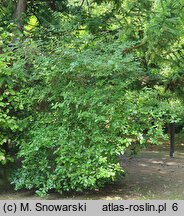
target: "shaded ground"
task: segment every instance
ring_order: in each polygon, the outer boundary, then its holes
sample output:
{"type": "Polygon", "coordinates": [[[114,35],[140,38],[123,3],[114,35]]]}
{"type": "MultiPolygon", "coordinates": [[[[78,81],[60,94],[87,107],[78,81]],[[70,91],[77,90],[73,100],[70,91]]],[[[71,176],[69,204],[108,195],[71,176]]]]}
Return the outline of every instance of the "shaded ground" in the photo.
{"type": "MultiPolygon", "coordinates": [[[[184,147],[181,143],[180,145],[175,153],[175,158],[171,159],[169,157],[169,146],[153,147],[147,150],[144,150],[132,159],[127,158],[123,158],[121,161],[122,166],[126,171],[127,175],[120,182],[115,185],[108,186],[105,189],[93,192],[86,192],[81,194],[69,195],[64,197],[60,195],[54,193],[49,195],[43,199],[104,199],[108,200],[113,199],[117,200],[118,199],[158,199],[184,199],[184,147]]],[[[27,191],[15,192],[11,189],[5,190],[1,186],[0,199],[41,199],[32,192],[27,191]]]]}

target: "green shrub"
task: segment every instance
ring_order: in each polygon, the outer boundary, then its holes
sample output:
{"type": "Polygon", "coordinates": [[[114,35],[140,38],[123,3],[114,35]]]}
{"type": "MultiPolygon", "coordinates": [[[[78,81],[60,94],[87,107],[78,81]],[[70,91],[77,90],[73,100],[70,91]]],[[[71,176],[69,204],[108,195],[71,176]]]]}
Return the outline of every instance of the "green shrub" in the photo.
{"type": "Polygon", "coordinates": [[[20,143],[19,157],[21,158],[22,164],[21,168],[14,177],[14,182],[17,189],[23,188],[34,189],[41,195],[45,194],[51,189],[61,192],[73,190],[78,191],[97,188],[103,186],[105,183],[115,181],[123,172],[120,166],[118,157],[131,143],[136,141],[140,144],[144,144],[149,140],[154,143],[158,143],[159,138],[164,136],[162,129],[164,123],[163,116],[165,109],[158,100],[158,91],[146,89],[142,91],[131,89],[132,84],[136,78],[137,73],[141,72],[141,67],[137,63],[133,61],[134,57],[130,55],[126,56],[119,55],[122,48],[120,43],[117,50],[117,42],[108,46],[102,40],[101,44],[94,44],[92,49],[85,48],[81,53],[75,48],[61,48],[62,44],[58,42],[58,46],[53,54],[49,56],[43,44],[44,51],[35,57],[32,65],[29,88],[26,92],[29,99],[29,106],[32,113],[23,139],[20,143]]]}
{"type": "Polygon", "coordinates": [[[9,52],[5,51],[5,53],[1,54],[0,67],[0,163],[4,164],[8,161],[12,161],[12,157],[10,157],[9,151],[13,151],[15,148],[15,144],[20,133],[23,129],[23,122],[21,122],[23,115],[25,119],[24,111],[25,113],[24,107],[24,103],[22,100],[21,91],[23,87],[23,83],[24,71],[23,73],[24,68],[22,65],[23,61],[18,58],[17,60],[15,55],[14,57],[10,49],[9,52]]]}

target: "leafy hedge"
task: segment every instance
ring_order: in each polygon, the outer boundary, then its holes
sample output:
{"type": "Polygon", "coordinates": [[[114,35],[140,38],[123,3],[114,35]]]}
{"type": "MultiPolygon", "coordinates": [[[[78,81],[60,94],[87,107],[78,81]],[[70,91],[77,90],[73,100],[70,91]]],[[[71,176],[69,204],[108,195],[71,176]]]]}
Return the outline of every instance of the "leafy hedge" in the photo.
{"type": "MultiPolygon", "coordinates": [[[[22,166],[15,176],[14,181],[17,189],[23,188],[34,189],[41,195],[45,194],[51,189],[61,192],[72,190],[77,191],[81,191],[85,189],[93,189],[103,186],[105,183],[115,181],[123,172],[119,164],[118,156],[124,153],[125,149],[135,141],[140,144],[144,144],[149,141],[153,143],[158,143],[160,138],[164,138],[163,127],[165,123],[162,116],[167,115],[164,99],[161,103],[157,90],[148,89],[142,90],[136,89],[135,83],[138,73],[142,73],[141,65],[136,62],[133,55],[123,56],[119,54],[123,48],[121,41],[108,44],[102,40],[100,43],[93,44],[93,49],[85,47],[79,52],[77,48],[66,48],[58,41],[55,51],[49,56],[50,49],[44,44],[35,45],[37,56],[31,55],[27,58],[31,61],[29,86],[25,92],[29,100],[27,104],[31,111],[31,115],[29,123],[29,129],[26,130],[25,136],[20,143],[20,149],[18,154],[22,161],[22,166]]],[[[84,43],[83,37],[80,44],[84,43]]]]}

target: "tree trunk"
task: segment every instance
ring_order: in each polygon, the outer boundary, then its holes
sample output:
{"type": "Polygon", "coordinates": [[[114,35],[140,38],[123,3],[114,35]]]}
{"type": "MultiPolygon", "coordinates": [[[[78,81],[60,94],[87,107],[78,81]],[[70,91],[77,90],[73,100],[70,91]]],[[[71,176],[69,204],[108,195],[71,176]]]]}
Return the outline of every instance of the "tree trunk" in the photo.
{"type": "Polygon", "coordinates": [[[57,11],[57,8],[55,0],[50,0],[48,1],[49,7],[52,9],[50,10],[57,11]]]}
{"type": "Polygon", "coordinates": [[[17,25],[20,30],[22,31],[23,29],[23,23],[22,14],[26,12],[27,6],[27,0],[18,0],[18,1],[15,13],[15,17],[17,21],[17,25]]]}
{"type": "Polygon", "coordinates": [[[174,123],[170,123],[169,126],[170,140],[170,158],[174,158],[174,141],[175,137],[174,139],[175,131],[175,124],[174,123]]]}

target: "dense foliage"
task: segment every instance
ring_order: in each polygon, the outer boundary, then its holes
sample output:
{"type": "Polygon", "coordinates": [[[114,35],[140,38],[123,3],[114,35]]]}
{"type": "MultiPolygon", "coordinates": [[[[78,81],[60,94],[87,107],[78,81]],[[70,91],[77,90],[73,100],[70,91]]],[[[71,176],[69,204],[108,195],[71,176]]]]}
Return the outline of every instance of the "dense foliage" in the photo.
{"type": "Polygon", "coordinates": [[[169,123],[180,121],[182,114],[184,69],[183,60],[183,42],[184,4],[183,0],[149,1],[96,1],[92,2],[54,1],[37,2],[20,0],[16,2],[8,1],[2,1],[2,13],[0,17],[2,25],[0,35],[0,60],[0,160],[4,165],[8,159],[19,157],[22,166],[14,173],[13,182],[17,189],[23,188],[34,189],[41,195],[47,193],[51,188],[59,192],[70,191],[81,191],[85,189],[95,189],[115,180],[124,173],[119,164],[119,155],[124,153],[130,145],[144,146],[150,143],[158,144],[168,137],[164,129],[169,123]]]}

